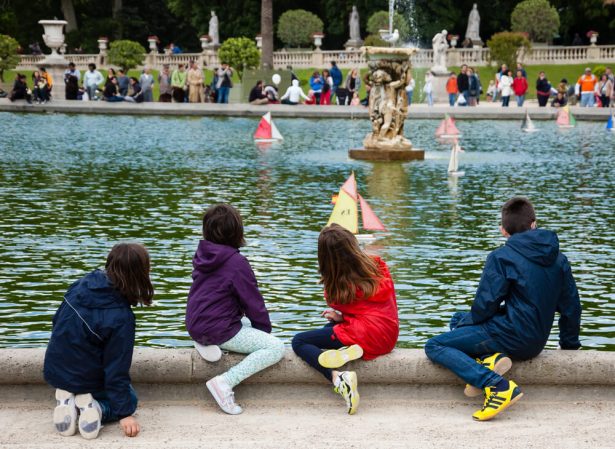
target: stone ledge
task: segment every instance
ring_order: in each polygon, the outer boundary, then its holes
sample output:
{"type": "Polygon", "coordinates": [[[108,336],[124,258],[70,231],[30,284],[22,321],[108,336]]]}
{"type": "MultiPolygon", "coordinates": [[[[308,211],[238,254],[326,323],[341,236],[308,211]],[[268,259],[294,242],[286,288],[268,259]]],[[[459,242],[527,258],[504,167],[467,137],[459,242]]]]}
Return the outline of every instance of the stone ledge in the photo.
{"type": "MultiPolygon", "coordinates": [[[[514,363],[510,376],[520,383],[528,385],[562,385],[579,386],[596,385],[615,386],[615,353],[599,351],[544,351],[540,356],[530,361],[514,363]]],[[[237,363],[243,356],[235,354],[224,355],[221,361],[214,363],[205,362],[193,349],[168,349],[136,348],[131,372],[134,383],[180,384],[185,383],[199,383],[227,370],[230,366],[237,363]]],[[[396,349],[394,352],[373,361],[357,361],[347,365],[360,373],[362,383],[384,383],[432,385],[450,385],[462,383],[452,373],[430,362],[421,349],[396,349]]],[[[0,385],[14,385],[44,384],[42,372],[45,348],[27,349],[0,349],[0,385]]],[[[285,357],[280,363],[248,379],[247,383],[324,383],[324,378],[287,349],[285,357]]]]}

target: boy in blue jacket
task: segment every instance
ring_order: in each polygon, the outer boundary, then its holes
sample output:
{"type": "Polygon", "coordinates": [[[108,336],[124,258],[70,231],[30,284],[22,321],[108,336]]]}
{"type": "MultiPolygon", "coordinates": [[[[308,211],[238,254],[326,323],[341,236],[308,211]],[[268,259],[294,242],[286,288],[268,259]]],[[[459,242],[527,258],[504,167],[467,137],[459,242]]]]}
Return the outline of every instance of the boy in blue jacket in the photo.
{"type": "Polygon", "coordinates": [[[430,339],[425,345],[425,352],[432,361],[446,367],[468,383],[464,392],[469,396],[476,396],[484,391],[485,399],[482,409],[473,414],[474,420],[483,421],[491,419],[521,398],[523,394],[517,384],[501,376],[511,368],[511,359],[526,360],[537,356],[543,349],[549,337],[556,310],[559,314],[559,344],[562,349],[578,349],[581,345],[579,339],[581,308],[577,289],[568,260],[560,251],[557,235],[552,231],[537,229],[534,208],[527,198],[515,197],[503,205],[500,232],[508,239],[505,245],[495,250],[488,256],[474,301],[470,312],[454,314],[450,324],[451,331],[430,339]]]}

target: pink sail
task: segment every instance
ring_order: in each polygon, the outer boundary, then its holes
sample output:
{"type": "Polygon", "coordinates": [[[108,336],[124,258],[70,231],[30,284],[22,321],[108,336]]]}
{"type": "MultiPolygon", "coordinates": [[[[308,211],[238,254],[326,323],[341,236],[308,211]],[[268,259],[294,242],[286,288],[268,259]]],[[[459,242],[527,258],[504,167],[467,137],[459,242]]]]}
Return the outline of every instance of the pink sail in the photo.
{"type": "Polygon", "coordinates": [[[380,220],[375,214],[371,208],[361,195],[358,195],[360,201],[360,205],[363,224],[363,229],[367,230],[386,231],[386,229],[380,220]]]}
{"type": "Polygon", "coordinates": [[[567,107],[563,107],[565,108],[560,108],[557,115],[557,119],[556,121],[557,125],[564,126],[570,125],[570,122],[569,111],[567,107]]]}
{"type": "Polygon", "coordinates": [[[435,133],[436,137],[439,137],[445,134],[446,132],[446,119],[444,119],[440,124],[437,129],[435,133]]]}
{"type": "Polygon", "coordinates": [[[350,176],[341,187],[348,195],[356,201],[357,197],[357,188],[355,176],[353,171],[350,176]]]}
{"type": "Polygon", "coordinates": [[[459,135],[460,133],[458,129],[456,128],[454,119],[450,116],[446,122],[446,133],[444,134],[451,135],[459,135]]]}

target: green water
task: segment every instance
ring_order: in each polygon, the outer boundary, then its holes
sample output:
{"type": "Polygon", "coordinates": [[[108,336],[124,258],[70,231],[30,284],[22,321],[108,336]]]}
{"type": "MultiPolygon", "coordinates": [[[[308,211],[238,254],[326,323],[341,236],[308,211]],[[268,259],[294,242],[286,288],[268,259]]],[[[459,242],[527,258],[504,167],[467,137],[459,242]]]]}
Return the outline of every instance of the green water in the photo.
{"type": "MultiPolygon", "coordinates": [[[[329,200],[352,170],[356,172],[360,190],[391,232],[373,247],[388,262],[396,284],[401,325],[400,346],[421,347],[429,337],[443,331],[452,312],[469,308],[487,253],[503,243],[498,231],[498,207],[512,195],[529,195],[537,209],[539,225],[558,231],[562,249],[570,258],[583,302],[582,341],[585,347],[615,349],[614,161],[615,135],[607,134],[602,123],[583,123],[573,130],[558,131],[554,123],[537,123],[543,132],[530,135],[522,133],[516,121],[459,121],[465,153],[461,155],[462,178],[447,177],[448,149],[432,140],[437,121],[409,121],[405,129],[415,146],[427,150],[425,162],[405,164],[372,164],[348,160],[347,149],[359,146],[370,125],[366,120],[323,120],[277,119],[285,143],[258,149],[251,140],[257,119],[174,118],[113,116],[23,115],[0,113],[0,347],[44,346],[49,336],[52,317],[68,286],[87,271],[102,266],[109,248],[119,240],[137,240],[147,245],[153,260],[152,278],[156,289],[155,306],[137,309],[137,344],[152,346],[190,346],[183,322],[186,297],[190,285],[191,261],[200,233],[202,211],[213,202],[226,201],[238,207],[244,217],[248,246],[242,250],[251,262],[270,310],[275,333],[287,341],[298,331],[324,324],[318,313],[325,307],[317,275],[316,239],[332,208],[329,200]]],[[[549,346],[557,342],[555,332],[549,346]]]]}

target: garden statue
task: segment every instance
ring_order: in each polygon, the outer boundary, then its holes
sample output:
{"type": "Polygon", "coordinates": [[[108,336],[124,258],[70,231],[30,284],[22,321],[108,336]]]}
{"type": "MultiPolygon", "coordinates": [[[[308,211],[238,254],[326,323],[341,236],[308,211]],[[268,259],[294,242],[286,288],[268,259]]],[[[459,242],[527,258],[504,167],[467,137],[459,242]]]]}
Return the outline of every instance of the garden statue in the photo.
{"type": "Polygon", "coordinates": [[[436,34],[432,40],[433,56],[434,65],[430,70],[435,74],[447,74],[447,51],[449,46],[447,40],[447,34],[448,34],[446,30],[442,30],[442,32],[436,34]]]}
{"type": "Polygon", "coordinates": [[[355,5],[353,7],[349,17],[349,29],[350,39],[346,42],[345,47],[347,50],[356,49],[360,48],[363,43],[361,39],[360,32],[360,24],[358,11],[355,5]]]}
{"type": "Polygon", "coordinates": [[[471,41],[474,45],[482,46],[482,41],[479,35],[480,21],[480,17],[479,13],[477,9],[477,5],[478,4],[474,3],[473,8],[469,15],[468,20],[467,31],[466,29],[465,39],[471,41]]]}
{"type": "Polygon", "coordinates": [[[211,46],[218,47],[220,43],[219,40],[219,33],[218,28],[219,30],[218,18],[216,15],[215,11],[211,10],[211,18],[209,22],[209,27],[208,34],[211,39],[211,46]]]}

